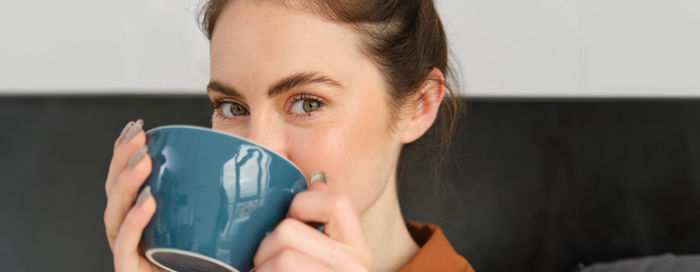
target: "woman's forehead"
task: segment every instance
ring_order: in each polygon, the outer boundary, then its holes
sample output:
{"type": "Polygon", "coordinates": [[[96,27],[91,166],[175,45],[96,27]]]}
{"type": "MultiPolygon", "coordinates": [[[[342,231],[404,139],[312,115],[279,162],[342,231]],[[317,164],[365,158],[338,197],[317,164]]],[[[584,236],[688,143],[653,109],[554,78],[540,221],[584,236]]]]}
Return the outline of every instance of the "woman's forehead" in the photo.
{"type": "Polygon", "coordinates": [[[333,47],[339,49],[355,49],[358,33],[347,24],[328,20],[309,12],[305,12],[301,10],[287,8],[281,5],[264,2],[254,3],[247,1],[235,1],[226,6],[217,21],[216,28],[212,36],[212,43],[223,41],[228,43],[253,46],[253,48],[267,49],[276,47],[285,48],[302,46],[307,48],[326,47],[333,47]]]}
{"type": "MultiPolygon", "coordinates": [[[[356,33],[350,28],[340,23],[331,22],[312,14],[286,8],[280,5],[250,3],[246,1],[236,2],[225,9],[218,20],[211,42],[211,71],[213,79],[230,79],[240,85],[242,81],[253,81],[268,84],[279,79],[280,76],[306,71],[319,71],[344,84],[348,81],[353,81],[357,77],[368,77],[360,74],[373,69],[373,63],[362,52],[356,42],[356,33]]],[[[244,88],[265,88],[262,86],[245,86],[244,88]]]]}

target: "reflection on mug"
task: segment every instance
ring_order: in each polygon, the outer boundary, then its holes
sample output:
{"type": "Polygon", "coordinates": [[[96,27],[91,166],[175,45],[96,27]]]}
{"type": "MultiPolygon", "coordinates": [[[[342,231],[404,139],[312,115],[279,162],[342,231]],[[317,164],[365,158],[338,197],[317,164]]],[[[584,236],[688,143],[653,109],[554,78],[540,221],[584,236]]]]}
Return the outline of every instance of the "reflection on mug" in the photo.
{"type": "Polygon", "coordinates": [[[262,205],[269,186],[269,168],[271,160],[270,155],[265,152],[258,147],[250,145],[241,145],[239,150],[234,157],[225,164],[223,168],[223,179],[222,183],[227,195],[230,214],[232,217],[235,213],[239,220],[247,220],[250,214],[250,208],[262,205]]]}
{"type": "Polygon", "coordinates": [[[239,230],[239,223],[244,222],[249,220],[253,210],[264,205],[266,197],[268,193],[270,182],[269,169],[271,161],[270,155],[259,147],[251,145],[243,144],[231,159],[223,165],[222,185],[226,194],[225,198],[226,202],[221,204],[228,206],[228,216],[224,222],[227,222],[223,232],[220,233],[220,246],[217,251],[217,255],[223,257],[230,254],[233,240],[239,230]]]}

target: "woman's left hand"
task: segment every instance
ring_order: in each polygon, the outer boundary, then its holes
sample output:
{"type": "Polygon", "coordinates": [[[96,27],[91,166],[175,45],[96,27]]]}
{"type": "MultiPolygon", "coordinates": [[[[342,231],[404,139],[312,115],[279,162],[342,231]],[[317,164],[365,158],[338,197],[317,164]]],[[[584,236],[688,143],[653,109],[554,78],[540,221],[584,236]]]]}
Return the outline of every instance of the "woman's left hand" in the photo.
{"type": "Polygon", "coordinates": [[[322,182],[316,182],[309,186],[308,190],[297,194],[291,203],[288,217],[279,224],[272,233],[262,241],[257,251],[254,261],[257,272],[272,271],[370,271],[372,255],[363,233],[362,226],[349,198],[341,194],[331,192],[326,184],[322,182]],[[324,233],[319,231],[305,222],[316,222],[324,224],[324,233]]]}

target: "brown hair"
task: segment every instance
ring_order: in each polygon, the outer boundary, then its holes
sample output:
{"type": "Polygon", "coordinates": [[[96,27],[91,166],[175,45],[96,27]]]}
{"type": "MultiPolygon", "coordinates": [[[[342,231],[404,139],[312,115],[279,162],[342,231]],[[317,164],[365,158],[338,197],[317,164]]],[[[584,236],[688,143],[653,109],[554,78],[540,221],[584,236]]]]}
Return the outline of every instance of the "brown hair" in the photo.
{"type": "MultiPolygon", "coordinates": [[[[433,68],[438,68],[456,85],[455,75],[448,64],[448,51],[446,35],[441,21],[432,0],[268,0],[275,1],[288,7],[302,8],[322,17],[352,25],[363,36],[365,54],[377,64],[384,77],[389,92],[390,102],[394,109],[406,104],[408,98],[415,94],[426,80],[437,80],[447,88],[449,95],[444,99],[437,119],[425,137],[429,148],[439,147],[440,151],[435,166],[436,170],[443,165],[451,138],[457,127],[461,103],[447,83],[439,79],[427,77],[433,68]]],[[[229,0],[209,0],[202,9],[201,27],[210,40],[218,18],[229,0]]],[[[403,161],[405,152],[401,153],[401,161],[403,161]]]]}

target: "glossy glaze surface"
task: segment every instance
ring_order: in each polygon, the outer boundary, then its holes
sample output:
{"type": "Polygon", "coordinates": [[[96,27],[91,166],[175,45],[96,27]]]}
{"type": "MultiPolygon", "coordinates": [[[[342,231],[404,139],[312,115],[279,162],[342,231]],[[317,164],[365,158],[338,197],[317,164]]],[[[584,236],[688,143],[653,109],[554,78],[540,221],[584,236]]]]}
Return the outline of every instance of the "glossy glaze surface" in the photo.
{"type": "Polygon", "coordinates": [[[144,185],[149,185],[157,203],[157,210],[144,232],[141,244],[144,251],[156,248],[165,248],[189,251],[219,260],[241,271],[247,271],[252,265],[252,259],[259,243],[285,216],[294,195],[306,189],[306,180],[302,172],[288,160],[252,142],[205,128],[182,126],[168,126],[147,131],[147,143],[153,163],[152,173],[144,185]]]}

